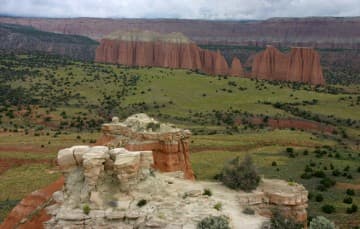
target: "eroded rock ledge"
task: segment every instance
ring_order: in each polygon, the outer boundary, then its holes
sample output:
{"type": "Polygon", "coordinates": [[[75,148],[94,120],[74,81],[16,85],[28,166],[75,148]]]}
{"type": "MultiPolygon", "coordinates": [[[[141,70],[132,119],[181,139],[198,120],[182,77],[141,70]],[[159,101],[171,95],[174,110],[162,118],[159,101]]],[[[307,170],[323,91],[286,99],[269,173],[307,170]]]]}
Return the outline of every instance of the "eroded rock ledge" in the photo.
{"type": "Polygon", "coordinates": [[[170,124],[162,124],[144,114],[137,114],[120,123],[116,117],[112,123],[103,125],[104,138],[108,141],[107,146],[75,146],[60,150],[57,157],[58,163],[64,177],[64,185],[61,190],[54,192],[51,198],[47,196],[36,206],[20,216],[18,213],[22,202],[10,214],[3,225],[11,226],[38,225],[44,221],[45,228],[132,228],[147,229],[145,228],[195,229],[199,221],[206,217],[222,215],[228,217],[231,227],[235,229],[243,229],[259,228],[271,213],[270,209],[277,208],[284,214],[302,223],[306,223],[307,191],[302,185],[279,180],[262,179],[258,188],[250,193],[232,190],[216,182],[203,182],[184,179],[184,175],[188,170],[184,167],[187,162],[189,167],[191,163],[179,156],[188,151],[190,132],[176,128],[170,124]],[[243,209],[249,206],[256,211],[256,215],[244,215],[243,209]],[[39,211],[43,212],[45,206],[49,217],[44,213],[44,217],[33,217],[39,211]],[[184,147],[177,148],[173,145],[182,145],[181,141],[186,141],[187,150],[183,151],[184,147]],[[174,155],[166,156],[171,148],[178,149],[174,155]],[[212,196],[203,195],[205,189],[211,189],[212,196]],[[154,151],[144,149],[150,145],[154,151]],[[124,145],[129,149],[118,147],[124,145]],[[177,161],[173,158],[182,158],[177,161]]]}
{"type": "Polygon", "coordinates": [[[194,228],[199,220],[210,215],[223,215],[224,213],[215,209],[216,200],[202,194],[203,187],[183,178],[183,171],[162,174],[152,170],[153,156],[152,151],[129,151],[123,148],[110,149],[105,146],[74,146],[59,151],[57,160],[65,178],[65,184],[63,190],[54,193],[53,197],[57,204],[48,207],[48,212],[52,216],[51,220],[45,223],[45,228],[62,228],[66,227],[79,228],[86,226],[94,228],[194,228]],[[88,214],[82,209],[89,208],[88,214]],[[143,202],[144,206],[140,206],[139,202],[143,202]]]}
{"type": "Polygon", "coordinates": [[[143,151],[149,150],[153,152],[154,160],[154,168],[163,172],[183,171],[185,178],[194,180],[194,176],[189,157],[189,139],[192,133],[188,130],[183,130],[177,128],[171,124],[160,123],[154,119],[149,117],[145,114],[136,114],[128,118],[123,122],[119,122],[118,118],[115,117],[111,123],[107,123],[102,126],[103,138],[108,146],[113,147],[123,147],[129,150],[136,151],[143,151]]]}
{"type": "Polygon", "coordinates": [[[115,148],[111,149],[105,146],[75,146],[58,151],[58,162],[65,178],[65,183],[63,189],[53,194],[55,204],[47,207],[47,212],[51,215],[51,219],[44,224],[46,228],[81,228],[85,227],[94,228],[142,228],[195,229],[199,221],[208,216],[227,216],[233,229],[244,228],[260,228],[263,222],[267,220],[264,216],[270,216],[272,208],[277,208],[284,214],[300,222],[306,222],[307,192],[302,185],[279,180],[262,179],[260,185],[254,192],[246,193],[229,189],[221,184],[214,182],[197,182],[185,179],[182,171],[161,173],[152,169],[153,153],[149,151],[129,151],[124,148],[115,148]],[[249,205],[258,213],[252,216],[243,214],[243,209],[249,205]],[[212,196],[203,195],[205,189],[211,190],[212,196]]]}

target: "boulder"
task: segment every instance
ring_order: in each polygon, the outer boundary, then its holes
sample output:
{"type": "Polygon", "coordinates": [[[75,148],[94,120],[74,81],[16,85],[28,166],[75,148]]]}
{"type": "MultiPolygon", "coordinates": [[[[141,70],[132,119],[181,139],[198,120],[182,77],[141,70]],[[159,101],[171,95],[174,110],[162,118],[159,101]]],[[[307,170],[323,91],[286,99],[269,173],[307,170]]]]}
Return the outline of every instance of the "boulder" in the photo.
{"type": "Polygon", "coordinates": [[[83,156],[83,164],[85,180],[89,186],[91,190],[96,184],[101,174],[104,170],[104,165],[105,161],[109,158],[108,149],[108,147],[102,146],[97,146],[90,148],[83,156]]]}
{"type": "Polygon", "coordinates": [[[132,185],[137,183],[139,174],[140,166],[140,152],[129,152],[125,154],[118,154],[114,163],[114,170],[121,185],[123,189],[127,189],[132,185]]]}
{"type": "Polygon", "coordinates": [[[76,163],[73,150],[69,149],[71,148],[65,148],[67,149],[63,149],[59,151],[58,150],[57,161],[58,165],[60,166],[61,170],[65,171],[71,168],[76,166],[76,163]]]}

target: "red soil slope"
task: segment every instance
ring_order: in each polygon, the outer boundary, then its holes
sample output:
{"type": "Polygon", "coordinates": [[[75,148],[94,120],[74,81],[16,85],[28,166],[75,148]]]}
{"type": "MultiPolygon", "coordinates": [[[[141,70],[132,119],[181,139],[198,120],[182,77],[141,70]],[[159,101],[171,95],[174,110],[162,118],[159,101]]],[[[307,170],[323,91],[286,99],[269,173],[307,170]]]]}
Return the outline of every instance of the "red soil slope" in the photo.
{"type": "Polygon", "coordinates": [[[58,180],[50,185],[42,189],[33,192],[27,196],[14,208],[12,210],[4,221],[0,226],[0,229],[9,229],[13,228],[30,229],[38,229],[43,228],[43,223],[51,218],[48,216],[43,208],[50,199],[53,193],[61,189],[64,183],[63,177],[58,180]]]}

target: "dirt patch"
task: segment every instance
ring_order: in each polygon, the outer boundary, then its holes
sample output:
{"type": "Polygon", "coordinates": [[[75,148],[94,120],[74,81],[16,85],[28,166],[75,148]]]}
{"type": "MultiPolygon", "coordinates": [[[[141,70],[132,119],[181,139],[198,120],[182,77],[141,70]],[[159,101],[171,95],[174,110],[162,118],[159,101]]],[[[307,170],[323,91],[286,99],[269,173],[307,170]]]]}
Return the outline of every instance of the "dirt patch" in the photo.
{"type": "Polygon", "coordinates": [[[54,163],[53,160],[32,159],[19,159],[11,158],[7,158],[5,159],[0,159],[0,175],[9,169],[20,166],[28,164],[45,163],[52,164],[54,163]]]}
{"type": "Polygon", "coordinates": [[[43,228],[43,222],[47,221],[51,217],[45,212],[44,208],[46,204],[50,199],[53,193],[61,189],[64,183],[64,178],[62,177],[56,181],[48,186],[42,189],[33,192],[27,196],[14,208],[12,210],[4,221],[0,226],[0,229],[17,228],[29,229],[36,228],[43,228]],[[19,226],[20,221],[25,222],[19,226]],[[29,217],[32,215],[34,217],[29,217]]]}
{"type": "Polygon", "coordinates": [[[339,189],[345,189],[343,190],[349,189],[360,190],[360,184],[345,183],[337,182],[335,187],[339,189]]]}
{"type": "Polygon", "coordinates": [[[263,143],[259,143],[254,145],[238,146],[221,146],[223,147],[215,146],[192,146],[190,151],[192,152],[190,153],[197,153],[207,151],[226,151],[235,152],[244,151],[248,151],[259,148],[264,147],[277,145],[279,146],[290,147],[288,146],[297,147],[314,147],[318,145],[316,144],[311,144],[309,143],[305,145],[303,144],[297,144],[289,142],[285,142],[281,143],[281,142],[276,143],[272,142],[268,142],[263,143]]]}
{"type": "Polygon", "coordinates": [[[0,152],[22,152],[39,153],[46,153],[50,151],[52,150],[48,148],[43,148],[35,146],[29,145],[20,146],[8,145],[1,145],[0,148],[0,152]]]}
{"type": "MultiPolygon", "coordinates": [[[[274,129],[287,129],[291,128],[308,131],[324,132],[330,134],[332,134],[335,129],[335,127],[323,124],[323,123],[308,120],[294,119],[289,118],[285,119],[276,119],[270,118],[265,122],[263,118],[260,118],[256,117],[249,120],[252,124],[257,125],[261,125],[268,126],[274,129]]],[[[242,122],[240,119],[236,121],[238,124],[242,124],[242,122]]]]}

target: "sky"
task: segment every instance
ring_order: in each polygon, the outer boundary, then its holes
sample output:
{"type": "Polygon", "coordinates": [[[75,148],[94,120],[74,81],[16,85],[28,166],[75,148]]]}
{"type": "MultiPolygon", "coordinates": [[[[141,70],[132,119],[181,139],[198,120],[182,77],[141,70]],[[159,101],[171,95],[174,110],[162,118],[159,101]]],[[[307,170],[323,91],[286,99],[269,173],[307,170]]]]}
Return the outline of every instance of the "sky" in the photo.
{"type": "Polygon", "coordinates": [[[45,17],[85,17],[116,18],[170,18],[193,19],[216,19],[221,20],[230,19],[234,20],[249,19],[265,19],[275,17],[297,17],[320,16],[334,16],[338,17],[353,16],[360,16],[360,0],[0,0],[0,15],[22,16],[45,17]]]}

